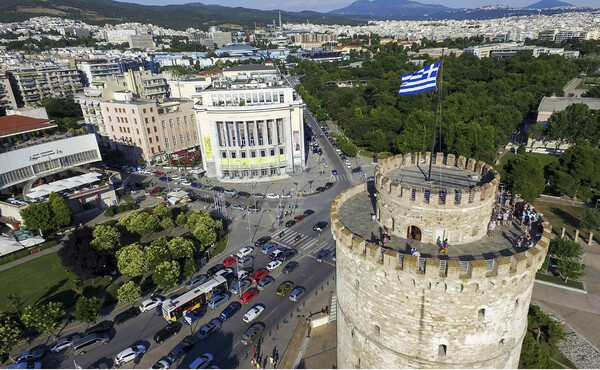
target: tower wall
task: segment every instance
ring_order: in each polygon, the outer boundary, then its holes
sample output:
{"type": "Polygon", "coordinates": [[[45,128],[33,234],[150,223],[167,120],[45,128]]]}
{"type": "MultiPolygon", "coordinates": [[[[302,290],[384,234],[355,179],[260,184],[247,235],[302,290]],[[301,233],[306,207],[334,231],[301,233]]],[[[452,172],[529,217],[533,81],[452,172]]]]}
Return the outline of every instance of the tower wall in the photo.
{"type": "Polygon", "coordinates": [[[339,221],[336,211],[344,202],[356,194],[366,191],[366,183],[346,190],[337,197],[332,206],[331,215],[332,232],[336,241],[336,260],[338,311],[338,368],[517,368],[523,338],[526,332],[528,311],[535,275],[544,260],[551,236],[551,227],[545,222],[543,235],[535,247],[526,252],[489,260],[460,261],[456,260],[441,261],[436,258],[421,258],[385,249],[356,236],[339,221]]]}

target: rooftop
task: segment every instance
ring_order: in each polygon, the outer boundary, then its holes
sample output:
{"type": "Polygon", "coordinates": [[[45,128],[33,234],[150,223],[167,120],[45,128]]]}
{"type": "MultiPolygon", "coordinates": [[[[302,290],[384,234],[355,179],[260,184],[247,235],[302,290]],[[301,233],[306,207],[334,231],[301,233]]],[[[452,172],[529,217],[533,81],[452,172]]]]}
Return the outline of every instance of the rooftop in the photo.
{"type": "Polygon", "coordinates": [[[557,112],[566,109],[569,105],[574,104],[583,104],[587,105],[589,109],[594,110],[600,110],[600,98],[593,98],[571,97],[543,97],[541,102],[538,108],[538,111],[543,112],[557,112]]]}
{"type": "Polygon", "coordinates": [[[272,65],[270,65],[248,64],[250,65],[241,65],[233,66],[229,68],[225,69],[225,71],[234,71],[238,72],[251,71],[261,71],[263,70],[275,72],[275,67],[272,65]]]}
{"type": "Polygon", "coordinates": [[[477,173],[455,167],[432,165],[431,175],[432,179],[431,183],[426,182],[426,178],[428,173],[429,167],[426,163],[421,165],[394,168],[383,175],[404,185],[427,188],[455,188],[453,189],[470,188],[484,184],[480,179],[481,178],[477,173]]]}
{"type": "Polygon", "coordinates": [[[19,134],[38,131],[57,127],[57,125],[50,123],[50,121],[46,119],[40,119],[17,115],[6,116],[0,117],[0,138],[13,136],[19,134]]]}
{"type": "MultiPolygon", "coordinates": [[[[426,243],[412,239],[408,239],[392,235],[388,247],[401,253],[409,254],[412,247],[416,248],[422,257],[436,257],[442,259],[454,259],[463,260],[484,259],[488,260],[504,256],[510,256],[516,253],[526,251],[526,247],[516,249],[515,244],[518,237],[524,234],[523,228],[516,222],[511,226],[497,226],[494,234],[490,237],[486,236],[475,242],[457,245],[450,244],[448,256],[443,255],[439,246],[431,243],[426,243]]],[[[375,205],[376,197],[373,197],[374,189],[370,186],[368,192],[362,192],[345,201],[338,210],[339,221],[354,234],[358,235],[367,241],[375,242],[382,239],[382,232],[380,224],[371,218],[371,214],[375,214],[375,205]]],[[[534,236],[534,240],[539,240],[540,236],[534,236]]],[[[538,230],[535,225],[532,230],[538,230]]]]}

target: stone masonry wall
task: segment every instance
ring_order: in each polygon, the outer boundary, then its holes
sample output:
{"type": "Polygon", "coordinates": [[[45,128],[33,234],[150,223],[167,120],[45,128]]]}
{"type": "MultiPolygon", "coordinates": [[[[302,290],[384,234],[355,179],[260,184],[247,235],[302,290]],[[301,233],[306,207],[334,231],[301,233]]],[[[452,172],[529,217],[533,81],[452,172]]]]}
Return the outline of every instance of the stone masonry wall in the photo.
{"type": "Polygon", "coordinates": [[[338,311],[338,368],[517,368],[523,338],[526,331],[528,310],[535,276],[545,257],[551,236],[550,226],[545,224],[543,235],[537,246],[524,253],[517,253],[510,258],[501,257],[494,260],[491,269],[485,260],[469,260],[468,269],[461,269],[459,260],[449,260],[443,265],[438,258],[427,258],[424,268],[419,268],[417,256],[405,255],[402,260],[396,251],[384,249],[352,234],[338,219],[337,210],[347,199],[366,190],[366,184],[362,184],[342,192],[333,203],[331,211],[332,232],[336,241],[336,260],[338,311]]]}

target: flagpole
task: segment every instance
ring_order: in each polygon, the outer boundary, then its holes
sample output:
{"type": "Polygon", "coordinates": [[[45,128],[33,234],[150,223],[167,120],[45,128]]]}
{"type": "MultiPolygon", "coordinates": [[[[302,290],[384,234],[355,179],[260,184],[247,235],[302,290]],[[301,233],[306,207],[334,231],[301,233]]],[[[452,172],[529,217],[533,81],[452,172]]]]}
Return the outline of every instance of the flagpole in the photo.
{"type": "Polygon", "coordinates": [[[435,144],[435,136],[438,118],[438,112],[440,111],[442,92],[443,71],[444,49],[442,47],[442,53],[440,67],[440,86],[438,90],[437,99],[437,103],[434,122],[432,138],[431,153],[429,165],[428,174],[425,182],[432,182],[431,176],[431,172],[433,160],[435,144]]]}

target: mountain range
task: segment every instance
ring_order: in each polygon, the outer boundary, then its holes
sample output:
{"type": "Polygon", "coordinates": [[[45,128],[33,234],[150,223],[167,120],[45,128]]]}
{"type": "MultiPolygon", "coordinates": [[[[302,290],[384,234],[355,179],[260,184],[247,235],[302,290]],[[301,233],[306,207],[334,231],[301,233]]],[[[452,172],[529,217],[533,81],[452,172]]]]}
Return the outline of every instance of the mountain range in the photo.
{"type": "MultiPolygon", "coordinates": [[[[150,6],[111,0],[0,0],[0,22],[9,22],[22,21],[35,16],[54,16],[84,21],[88,23],[102,25],[129,22],[150,23],[160,26],[182,30],[191,27],[205,30],[210,26],[221,25],[225,28],[244,26],[251,28],[255,25],[261,26],[278,22],[279,10],[266,11],[239,7],[234,8],[217,5],[206,5],[200,2],[177,5],[150,6]]],[[[556,0],[543,0],[524,8],[516,8],[504,6],[494,6],[472,9],[455,9],[440,5],[425,4],[410,0],[358,0],[346,7],[326,13],[308,11],[296,12],[281,11],[282,18],[285,22],[327,24],[357,25],[371,19],[486,19],[521,15],[546,14],[582,10],[567,3],[556,0]]]]}

